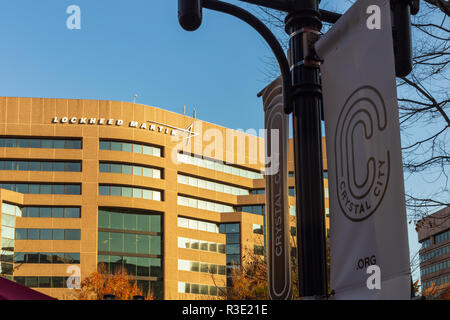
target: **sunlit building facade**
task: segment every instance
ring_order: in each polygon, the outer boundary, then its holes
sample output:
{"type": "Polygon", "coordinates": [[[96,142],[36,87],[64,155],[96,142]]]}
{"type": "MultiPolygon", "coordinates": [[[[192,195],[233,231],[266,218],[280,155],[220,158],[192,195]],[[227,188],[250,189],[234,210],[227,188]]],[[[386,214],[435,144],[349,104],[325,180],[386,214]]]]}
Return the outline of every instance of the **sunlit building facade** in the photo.
{"type": "MultiPolygon", "coordinates": [[[[160,299],[191,299],[220,298],[230,281],[230,269],[240,265],[242,253],[249,250],[257,255],[264,255],[264,238],[265,191],[263,139],[252,134],[233,130],[154,107],[122,102],[106,101],[2,97],[0,101],[0,154],[1,276],[5,277],[60,299],[73,299],[76,284],[103,265],[108,273],[121,268],[133,275],[144,294],[150,292],[160,299]]],[[[289,199],[292,234],[295,234],[295,194],[293,170],[293,161],[289,161],[289,199]]],[[[326,213],[328,217],[328,190],[325,170],[326,213]]]]}

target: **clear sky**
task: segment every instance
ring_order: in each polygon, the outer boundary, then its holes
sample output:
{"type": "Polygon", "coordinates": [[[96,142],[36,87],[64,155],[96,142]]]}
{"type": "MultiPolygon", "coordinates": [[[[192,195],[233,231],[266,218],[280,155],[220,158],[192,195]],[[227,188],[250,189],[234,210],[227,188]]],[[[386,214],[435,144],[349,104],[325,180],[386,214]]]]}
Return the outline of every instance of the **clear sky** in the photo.
{"type": "MultiPolygon", "coordinates": [[[[262,101],[255,95],[267,85],[266,63],[272,54],[269,48],[255,31],[241,21],[226,15],[205,10],[202,27],[195,32],[186,32],[179,26],[177,18],[177,0],[134,0],[130,1],[92,0],[16,0],[0,2],[0,96],[93,99],[132,101],[134,94],[139,94],[136,102],[182,113],[184,104],[190,116],[195,108],[199,119],[236,129],[263,128],[262,101]],[[74,4],[81,8],[81,30],[70,30],[66,28],[67,7],[74,4]]],[[[417,236],[410,225],[411,255],[418,251],[417,236]]],[[[326,9],[343,11],[342,7],[332,4],[326,9]]],[[[229,2],[240,3],[235,0],[229,2]]]]}

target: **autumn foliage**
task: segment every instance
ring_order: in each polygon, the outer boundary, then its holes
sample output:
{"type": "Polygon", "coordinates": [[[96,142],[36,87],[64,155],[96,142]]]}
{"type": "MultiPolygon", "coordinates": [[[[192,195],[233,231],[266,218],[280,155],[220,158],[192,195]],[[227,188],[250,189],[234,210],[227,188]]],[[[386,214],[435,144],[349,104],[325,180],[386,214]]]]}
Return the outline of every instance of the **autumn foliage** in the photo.
{"type": "MultiPolygon", "coordinates": [[[[98,271],[92,273],[81,282],[79,289],[76,289],[76,299],[81,300],[103,300],[105,295],[111,294],[114,295],[116,300],[130,300],[137,295],[143,295],[142,291],[139,289],[133,276],[129,274],[123,269],[116,270],[113,274],[108,274],[105,264],[100,264],[98,271]]],[[[155,298],[151,295],[147,295],[146,300],[152,300],[155,298]]]]}

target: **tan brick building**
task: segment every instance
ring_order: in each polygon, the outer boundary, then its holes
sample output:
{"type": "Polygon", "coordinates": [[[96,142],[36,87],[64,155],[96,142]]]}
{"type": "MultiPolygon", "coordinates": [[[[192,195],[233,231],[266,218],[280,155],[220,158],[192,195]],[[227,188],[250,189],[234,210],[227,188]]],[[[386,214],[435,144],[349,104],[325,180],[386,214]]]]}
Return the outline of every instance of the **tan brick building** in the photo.
{"type": "MultiPolygon", "coordinates": [[[[257,155],[263,155],[263,140],[256,136],[229,129],[154,107],[130,103],[107,101],[2,97],[0,101],[0,155],[1,275],[58,298],[71,299],[73,291],[66,287],[71,280],[85,277],[97,269],[98,263],[104,263],[111,270],[121,266],[136,276],[139,286],[145,290],[151,290],[161,299],[195,299],[218,296],[226,286],[228,269],[233,261],[239,264],[243,250],[252,250],[258,254],[263,254],[264,196],[265,181],[261,171],[265,166],[257,155]]],[[[292,226],[295,226],[295,209],[293,164],[289,161],[290,207],[292,226]]],[[[326,209],[328,205],[327,178],[325,180],[326,209]]],[[[289,153],[292,159],[292,142],[289,153]]]]}

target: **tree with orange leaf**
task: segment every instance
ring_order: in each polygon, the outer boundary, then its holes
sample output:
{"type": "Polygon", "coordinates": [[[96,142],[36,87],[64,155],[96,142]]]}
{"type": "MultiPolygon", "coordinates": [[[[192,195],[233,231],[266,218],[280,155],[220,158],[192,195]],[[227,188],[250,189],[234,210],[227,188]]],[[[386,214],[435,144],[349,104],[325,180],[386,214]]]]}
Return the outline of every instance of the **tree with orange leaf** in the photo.
{"type": "MultiPolygon", "coordinates": [[[[130,300],[137,295],[143,295],[142,291],[139,289],[133,276],[129,274],[123,269],[116,270],[113,274],[109,274],[105,265],[101,263],[98,270],[92,273],[81,282],[79,289],[76,289],[76,299],[81,300],[103,300],[105,295],[110,294],[114,295],[116,300],[130,300]]],[[[149,301],[154,299],[153,295],[149,295],[145,298],[149,301]]]]}

